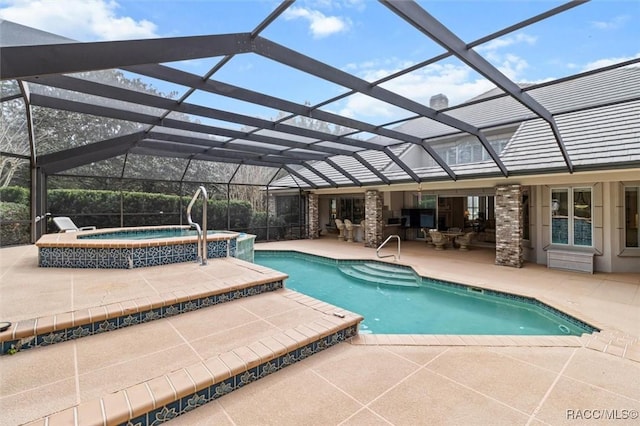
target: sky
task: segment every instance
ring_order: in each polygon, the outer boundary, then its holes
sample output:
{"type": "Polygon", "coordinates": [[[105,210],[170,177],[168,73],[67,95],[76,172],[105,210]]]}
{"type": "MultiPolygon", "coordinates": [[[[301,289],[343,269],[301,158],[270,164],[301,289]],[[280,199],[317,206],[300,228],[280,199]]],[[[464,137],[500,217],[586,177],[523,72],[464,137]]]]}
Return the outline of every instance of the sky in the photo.
{"type": "MultiPolygon", "coordinates": [[[[278,6],[279,1],[163,0],[0,0],[0,18],[47,31],[80,41],[102,41],[250,32],[278,6]]],[[[408,24],[380,2],[372,0],[298,0],[259,35],[370,82],[440,54],[445,51],[427,36],[408,24]]],[[[536,83],[552,80],[615,63],[640,57],[640,0],[593,0],[547,19],[479,46],[474,49],[508,77],[518,83],[536,83]]],[[[211,78],[299,103],[315,104],[348,91],[343,87],[324,81],[255,54],[238,54],[211,78]]],[[[467,43],[558,6],[565,2],[548,0],[520,0],[430,1],[422,0],[417,3],[467,43]]],[[[449,58],[386,83],[382,87],[396,91],[408,98],[428,105],[430,97],[443,92],[449,99],[450,105],[456,105],[492,89],[492,84],[455,58],[449,58]]],[[[384,124],[413,114],[362,95],[354,95],[321,108],[375,124],[384,124]]],[[[253,116],[275,118],[279,112],[208,94],[197,92],[188,100],[253,116]]],[[[215,65],[219,57],[168,64],[174,67],[202,76],[215,65]]],[[[187,89],[151,80],[151,84],[163,92],[175,91],[182,93],[187,89]]]]}

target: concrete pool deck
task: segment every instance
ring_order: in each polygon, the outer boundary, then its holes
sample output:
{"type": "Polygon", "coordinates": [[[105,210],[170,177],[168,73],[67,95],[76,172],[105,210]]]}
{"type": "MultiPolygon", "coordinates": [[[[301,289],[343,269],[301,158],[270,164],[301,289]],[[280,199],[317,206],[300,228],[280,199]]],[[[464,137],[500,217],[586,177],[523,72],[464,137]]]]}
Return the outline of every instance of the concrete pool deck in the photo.
{"type": "MultiPolygon", "coordinates": [[[[336,424],[553,424],[606,423],[594,416],[616,418],[635,415],[640,409],[640,274],[589,274],[555,271],[527,263],[521,270],[493,265],[493,250],[475,248],[466,253],[452,250],[438,252],[422,243],[403,243],[401,263],[411,266],[422,275],[533,296],[603,328],[603,332],[577,339],[575,344],[526,339],[509,344],[491,339],[444,337],[361,336],[312,356],[171,421],[175,425],[336,424]]],[[[208,319],[169,319],[140,326],[150,330],[126,329],[0,358],[0,413],[0,424],[21,424],[114,390],[125,377],[133,375],[140,381],[141,371],[171,370],[235,344],[228,335],[216,334],[199,339],[203,322],[225,322],[225,329],[243,330],[248,323],[257,321],[264,330],[314,316],[303,309],[294,308],[274,293],[265,298],[235,300],[208,319]],[[93,345],[86,342],[98,336],[93,345]]],[[[0,319],[14,321],[70,311],[81,307],[151,296],[188,285],[208,274],[211,280],[234,280],[238,270],[178,264],[122,271],[37,268],[37,248],[26,246],[0,249],[0,319]]],[[[375,250],[329,238],[320,239],[257,244],[257,250],[295,250],[334,258],[375,259],[375,250]]],[[[258,337],[249,331],[240,333],[238,344],[258,337]]]]}

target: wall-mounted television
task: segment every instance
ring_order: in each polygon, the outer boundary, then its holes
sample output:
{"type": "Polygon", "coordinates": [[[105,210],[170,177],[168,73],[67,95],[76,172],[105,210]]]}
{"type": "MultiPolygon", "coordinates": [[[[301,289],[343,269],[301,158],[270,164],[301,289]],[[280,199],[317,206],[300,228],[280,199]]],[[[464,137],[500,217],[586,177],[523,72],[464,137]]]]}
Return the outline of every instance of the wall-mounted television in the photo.
{"type": "Polygon", "coordinates": [[[415,209],[402,209],[401,213],[404,220],[403,225],[408,228],[436,228],[436,209],[417,208],[415,209]]]}

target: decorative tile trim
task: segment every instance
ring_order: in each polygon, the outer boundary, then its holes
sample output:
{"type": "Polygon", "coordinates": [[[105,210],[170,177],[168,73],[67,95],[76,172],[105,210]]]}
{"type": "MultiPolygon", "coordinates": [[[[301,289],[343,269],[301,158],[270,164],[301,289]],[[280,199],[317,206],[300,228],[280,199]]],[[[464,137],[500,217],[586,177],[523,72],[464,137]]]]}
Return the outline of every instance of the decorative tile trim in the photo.
{"type": "Polygon", "coordinates": [[[284,281],[281,279],[276,281],[248,286],[240,289],[226,290],[220,293],[203,295],[195,298],[154,308],[143,307],[138,310],[117,316],[83,324],[75,324],[71,327],[40,333],[36,329],[34,334],[1,342],[1,355],[49,345],[114,330],[171,316],[246,297],[284,288],[284,281]]]}
{"type": "MultiPolygon", "coordinates": [[[[535,298],[504,292],[458,283],[431,278],[418,275],[422,280],[422,285],[427,286],[438,287],[446,291],[451,291],[463,293],[467,296],[475,290],[481,290],[483,295],[497,298],[505,301],[522,303],[524,307],[537,309],[546,313],[560,317],[575,326],[582,329],[587,333],[591,333],[600,331],[600,329],[588,323],[551,306],[535,298]]],[[[260,250],[256,251],[256,256],[273,257],[278,257],[285,253],[291,257],[333,266],[349,265],[374,262],[379,264],[388,265],[387,263],[374,260],[343,260],[333,259],[321,256],[294,251],[282,250],[260,250]]],[[[404,267],[415,272],[412,267],[401,265],[404,267]]]]}
{"type": "Polygon", "coordinates": [[[305,345],[297,348],[273,359],[264,362],[252,368],[246,369],[231,377],[217,382],[209,386],[189,394],[167,404],[150,411],[126,422],[120,424],[120,426],[146,426],[157,425],[168,421],[210,402],[220,398],[231,392],[304,359],[323,350],[345,341],[357,335],[358,324],[354,324],[305,345]]]}
{"type": "MultiPolygon", "coordinates": [[[[121,228],[45,235],[36,243],[39,250],[39,267],[75,268],[128,269],[142,267],[196,261],[197,255],[197,236],[188,234],[189,227],[180,226],[166,227],[121,228]],[[135,238],[146,235],[150,235],[161,232],[169,234],[164,238],[135,238]]],[[[235,257],[237,252],[237,240],[241,234],[230,231],[215,231],[207,234],[207,258],[235,257]]]]}

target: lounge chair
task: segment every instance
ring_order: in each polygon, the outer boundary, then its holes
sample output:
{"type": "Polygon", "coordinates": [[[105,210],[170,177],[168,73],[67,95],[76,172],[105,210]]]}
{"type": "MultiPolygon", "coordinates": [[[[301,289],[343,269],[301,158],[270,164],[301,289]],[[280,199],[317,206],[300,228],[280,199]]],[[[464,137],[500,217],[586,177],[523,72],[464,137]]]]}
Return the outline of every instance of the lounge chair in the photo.
{"type": "Polygon", "coordinates": [[[449,242],[449,238],[445,235],[438,231],[434,229],[433,229],[428,232],[431,236],[431,238],[436,250],[443,250],[448,243],[449,242]]]}
{"type": "Polygon", "coordinates": [[[89,230],[94,230],[97,228],[94,226],[90,226],[82,227],[78,228],[72,220],[68,217],[56,217],[52,220],[59,230],[59,232],[73,232],[89,230]]]}
{"type": "Polygon", "coordinates": [[[335,223],[338,230],[339,231],[338,240],[344,240],[344,223],[343,221],[339,219],[335,219],[335,223]]]}

